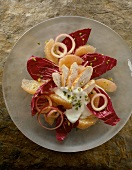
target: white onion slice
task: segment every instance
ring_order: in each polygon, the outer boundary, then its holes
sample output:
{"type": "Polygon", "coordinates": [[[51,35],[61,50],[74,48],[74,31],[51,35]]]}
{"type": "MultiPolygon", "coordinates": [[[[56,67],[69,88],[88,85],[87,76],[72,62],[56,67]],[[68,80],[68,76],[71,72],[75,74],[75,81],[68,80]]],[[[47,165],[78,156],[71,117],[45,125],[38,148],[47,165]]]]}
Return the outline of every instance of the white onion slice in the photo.
{"type": "Polygon", "coordinates": [[[59,113],[55,110],[51,110],[47,115],[47,117],[53,118],[57,118],[59,115],[59,113]]]}
{"type": "Polygon", "coordinates": [[[38,103],[38,102],[40,98],[47,99],[47,101],[49,104],[47,105],[52,106],[52,102],[49,96],[45,95],[41,95],[43,96],[39,96],[36,101],[35,104],[35,106],[38,112],[40,112],[41,108],[39,108],[39,106],[43,106],[43,108],[45,103],[39,104],[38,103]]]}
{"type": "Polygon", "coordinates": [[[56,49],[57,54],[59,54],[59,55],[63,53],[64,52],[59,51],[59,48],[56,49]]]}
{"type": "MultiPolygon", "coordinates": [[[[63,37],[67,37],[71,40],[72,44],[72,48],[70,49],[71,50],[66,53],[69,54],[70,54],[74,51],[75,47],[75,41],[74,40],[70,35],[66,34],[60,34],[60,35],[56,37],[55,42],[58,42],[59,39],[63,37]]],[[[59,53],[61,53],[58,48],[57,51],[59,53]]]]}
{"type": "MultiPolygon", "coordinates": [[[[50,130],[54,130],[58,128],[62,125],[64,117],[63,116],[62,110],[61,112],[58,108],[56,108],[51,106],[47,106],[47,107],[42,108],[38,114],[37,115],[37,119],[39,124],[45,129],[50,130]],[[41,123],[40,116],[42,114],[46,114],[45,111],[50,110],[48,109],[53,109],[55,113],[55,109],[56,111],[60,116],[61,120],[59,124],[55,127],[51,128],[53,127],[49,128],[47,127],[41,123]]],[[[53,110],[51,110],[51,111],[52,111],[53,110]]],[[[52,113],[51,112],[51,114],[52,114],[52,113]]],[[[58,116],[58,115],[57,114],[57,116],[58,116]]]]}
{"type": "Polygon", "coordinates": [[[99,94],[95,94],[91,100],[91,104],[92,108],[96,111],[101,111],[102,110],[107,106],[108,102],[107,98],[104,94],[98,93],[99,94]],[[104,104],[100,107],[95,107],[94,103],[94,99],[97,97],[103,97],[104,99],[104,104]]]}
{"type": "Polygon", "coordinates": [[[51,52],[53,56],[57,58],[61,58],[65,56],[67,53],[67,48],[65,44],[59,42],[55,42],[55,43],[51,49],[51,52]],[[56,46],[59,47],[63,48],[64,51],[62,53],[61,52],[59,56],[57,53],[56,55],[54,51],[56,46]]]}

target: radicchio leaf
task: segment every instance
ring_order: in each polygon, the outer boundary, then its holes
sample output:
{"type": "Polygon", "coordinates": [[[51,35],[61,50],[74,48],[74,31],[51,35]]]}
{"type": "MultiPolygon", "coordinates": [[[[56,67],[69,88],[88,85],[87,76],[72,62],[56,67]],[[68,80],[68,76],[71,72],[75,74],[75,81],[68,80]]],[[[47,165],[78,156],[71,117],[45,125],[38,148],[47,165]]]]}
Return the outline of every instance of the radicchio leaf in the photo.
{"type": "MultiPolygon", "coordinates": [[[[42,86],[41,85],[33,96],[31,102],[31,111],[33,117],[37,112],[36,105],[36,101],[38,97],[42,95],[51,93],[52,92],[52,88],[56,87],[56,86],[52,80],[49,80],[45,81],[45,82],[42,86]]],[[[40,100],[40,101],[41,102],[43,99],[40,100]]]]}
{"type": "MultiPolygon", "coordinates": [[[[75,47],[75,51],[78,47],[85,45],[87,42],[91,31],[92,30],[88,28],[88,29],[79,30],[75,32],[69,34],[74,40],[76,45],[75,47]]],[[[71,40],[67,37],[61,42],[64,43],[67,47],[68,52],[71,48],[72,46],[72,44],[71,40]]]]}
{"type": "Polygon", "coordinates": [[[111,57],[103,55],[104,54],[92,53],[88,53],[80,57],[85,61],[82,64],[82,65],[87,66],[92,66],[93,68],[93,73],[91,79],[93,79],[100,76],[101,75],[110,70],[115,66],[116,66],[117,62],[117,60],[111,57]]]}
{"type": "Polygon", "coordinates": [[[49,60],[48,59],[34,56],[31,56],[28,61],[27,64],[27,69],[31,77],[35,80],[42,79],[46,80],[48,79],[52,79],[52,73],[54,72],[58,72],[59,70],[58,66],[56,64],[49,60]]]}
{"type": "MultiPolygon", "coordinates": [[[[110,98],[105,91],[99,88],[97,91],[96,87],[94,90],[98,93],[102,93],[103,94],[107,97],[108,103],[106,108],[101,111],[95,111],[92,107],[90,103],[87,105],[88,109],[98,118],[104,121],[104,123],[114,126],[115,125],[120,121],[120,119],[116,114],[116,113],[113,108],[112,103],[110,98]]],[[[101,97],[100,99],[99,108],[104,102],[102,98],[101,97]]]]}
{"type": "MultiPolygon", "coordinates": [[[[68,120],[64,114],[64,120],[62,124],[59,128],[56,129],[56,139],[59,141],[63,141],[67,136],[70,131],[71,133],[72,128],[73,128],[77,127],[78,123],[78,121],[77,121],[73,124],[70,122],[68,120]]],[[[60,123],[61,119],[62,118],[58,117],[56,122],[56,126],[60,123]]]]}

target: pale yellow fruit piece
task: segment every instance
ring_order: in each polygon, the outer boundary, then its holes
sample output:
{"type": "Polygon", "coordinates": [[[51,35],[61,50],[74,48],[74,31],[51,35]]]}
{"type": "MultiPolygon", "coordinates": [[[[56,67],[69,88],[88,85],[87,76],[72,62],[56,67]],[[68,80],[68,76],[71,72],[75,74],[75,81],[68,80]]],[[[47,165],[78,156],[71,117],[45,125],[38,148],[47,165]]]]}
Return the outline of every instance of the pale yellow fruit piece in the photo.
{"type": "Polygon", "coordinates": [[[96,49],[92,46],[88,45],[83,45],[85,46],[80,46],[77,50],[76,48],[75,55],[79,56],[89,53],[94,53],[96,49]]]}
{"type": "Polygon", "coordinates": [[[71,65],[75,62],[79,65],[81,65],[83,61],[83,59],[75,55],[74,55],[70,54],[72,55],[67,55],[60,59],[59,61],[59,65],[60,71],[63,64],[67,67],[70,68],[71,65]]]}
{"type": "Polygon", "coordinates": [[[23,89],[24,90],[30,94],[35,94],[36,90],[45,82],[43,81],[44,82],[40,82],[33,80],[23,79],[22,81],[22,85],[21,86],[23,89]]]}
{"type": "Polygon", "coordinates": [[[69,109],[73,108],[72,107],[71,103],[70,103],[63,99],[59,96],[56,94],[50,94],[49,96],[53,102],[57,104],[58,105],[62,105],[65,107],[63,108],[69,109]]]}
{"type": "MultiPolygon", "coordinates": [[[[94,106],[97,107],[98,107],[99,103],[100,97],[96,97],[94,100],[94,106]]],[[[90,101],[94,96],[95,95],[98,93],[94,90],[93,89],[91,93],[89,93],[89,95],[90,101]]]]}
{"type": "Polygon", "coordinates": [[[51,48],[52,48],[54,44],[54,40],[52,39],[50,39],[46,44],[44,48],[44,51],[47,59],[48,59],[56,64],[58,64],[58,58],[54,57],[51,53],[51,48]]]}
{"type": "Polygon", "coordinates": [[[85,129],[95,124],[97,120],[97,118],[93,115],[92,115],[88,116],[88,117],[83,119],[79,119],[79,122],[77,128],[81,129],[85,129]]]}
{"type": "Polygon", "coordinates": [[[106,92],[112,92],[116,91],[117,87],[117,85],[113,82],[107,79],[101,78],[96,80],[95,79],[95,83],[99,86],[103,88],[106,92]]]}

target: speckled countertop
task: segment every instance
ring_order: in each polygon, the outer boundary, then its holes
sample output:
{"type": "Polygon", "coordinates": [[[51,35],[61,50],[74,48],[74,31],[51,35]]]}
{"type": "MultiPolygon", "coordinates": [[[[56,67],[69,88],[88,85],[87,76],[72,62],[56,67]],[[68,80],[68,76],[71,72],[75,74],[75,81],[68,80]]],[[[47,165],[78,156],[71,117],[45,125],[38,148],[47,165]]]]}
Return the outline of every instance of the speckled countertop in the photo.
{"type": "Polygon", "coordinates": [[[23,135],[17,128],[12,121],[6,108],[4,102],[2,91],[2,74],[4,65],[9,54],[13,46],[23,33],[31,27],[38,23],[47,19],[52,18],[57,16],[74,15],[82,16],[94,19],[99,21],[107,25],[119,33],[126,42],[131,49],[132,45],[132,1],[130,0],[83,0],[15,0],[0,0],[0,170],[17,169],[29,169],[33,170],[38,169],[50,169],[87,169],[113,169],[128,170],[132,169],[132,119],[131,117],[122,130],[114,137],[111,140],[100,146],[91,150],[75,153],[61,153],[52,151],[41,147],[32,142],[23,135]]]}

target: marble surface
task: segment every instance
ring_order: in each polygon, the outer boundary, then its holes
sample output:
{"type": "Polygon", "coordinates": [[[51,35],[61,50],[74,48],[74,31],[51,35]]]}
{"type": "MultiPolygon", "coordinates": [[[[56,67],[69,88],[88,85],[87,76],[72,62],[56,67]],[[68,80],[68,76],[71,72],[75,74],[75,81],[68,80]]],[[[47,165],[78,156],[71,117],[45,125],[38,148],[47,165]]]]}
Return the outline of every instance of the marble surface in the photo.
{"type": "Polygon", "coordinates": [[[132,0],[99,0],[101,1],[96,0],[90,1],[92,0],[55,0],[4,0],[0,0],[0,170],[13,169],[59,169],[89,169],[115,169],[128,170],[132,168],[132,136],[131,138],[132,130],[132,119],[131,117],[122,130],[113,138],[111,140],[100,146],[91,150],[82,152],[74,153],[61,153],[48,150],[37,145],[32,142],[23,135],[17,128],[12,121],[8,113],[4,103],[2,91],[2,80],[3,68],[9,53],[16,42],[20,37],[23,33],[36,24],[49,18],[52,18],[58,16],[74,15],[82,16],[94,19],[99,21],[107,25],[121,35],[131,49],[132,47],[132,0]]]}

